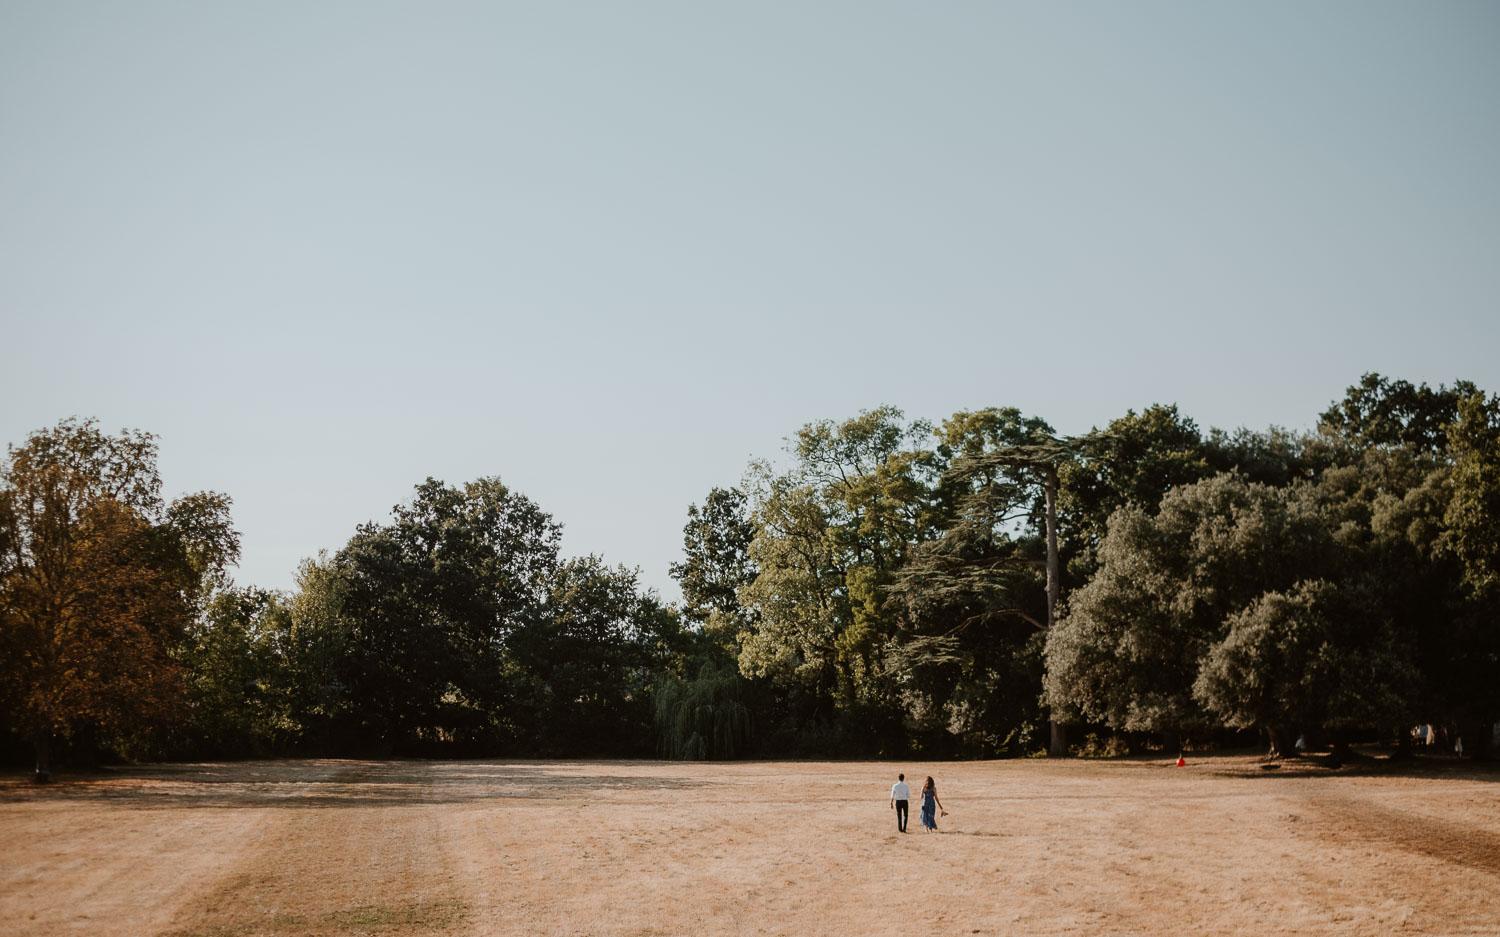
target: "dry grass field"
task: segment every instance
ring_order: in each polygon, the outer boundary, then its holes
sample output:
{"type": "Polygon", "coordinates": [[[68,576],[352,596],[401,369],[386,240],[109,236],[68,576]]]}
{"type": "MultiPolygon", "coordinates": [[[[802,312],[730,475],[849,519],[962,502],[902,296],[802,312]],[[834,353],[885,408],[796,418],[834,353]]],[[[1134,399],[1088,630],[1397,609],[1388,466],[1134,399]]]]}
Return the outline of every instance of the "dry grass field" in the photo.
{"type": "Polygon", "coordinates": [[[895,935],[1500,934],[1500,774],[1453,764],[1390,770],[1384,764],[1340,773],[1294,765],[1263,772],[1254,758],[1223,755],[1178,768],[1161,761],[1021,761],[939,764],[781,763],[299,761],[158,766],[111,770],[37,789],[15,774],[0,782],[0,932],[12,934],[222,937],[229,935],[895,935]],[[939,834],[897,834],[887,792],[899,769],[916,779],[933,772],[949,814],[939,834]]]}

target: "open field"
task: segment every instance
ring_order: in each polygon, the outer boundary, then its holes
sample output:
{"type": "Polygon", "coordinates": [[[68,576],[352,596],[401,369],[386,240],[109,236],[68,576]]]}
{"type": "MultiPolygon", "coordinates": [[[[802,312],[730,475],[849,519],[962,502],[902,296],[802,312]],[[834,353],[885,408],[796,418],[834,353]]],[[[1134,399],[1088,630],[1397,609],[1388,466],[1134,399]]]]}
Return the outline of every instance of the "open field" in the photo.
{"type": "Polygon", "coordinates": [[[1500,774],[1460,766],[1342,774],[1301,767],[1262,772],[1252,758],[1224,756],[1173,769],[1161,761],[1021,761],[945,764],[783,763],[292,761],[123,768],[38,789],[13,774],[0,783],[0,931],[9,934],[223,937],[227,935],[1114,934],[1500,934],[1500,774]],[[931,771],[950,815],[936,834],[897,834],[886,795],[898,769],[917,782],[931,771]]]}

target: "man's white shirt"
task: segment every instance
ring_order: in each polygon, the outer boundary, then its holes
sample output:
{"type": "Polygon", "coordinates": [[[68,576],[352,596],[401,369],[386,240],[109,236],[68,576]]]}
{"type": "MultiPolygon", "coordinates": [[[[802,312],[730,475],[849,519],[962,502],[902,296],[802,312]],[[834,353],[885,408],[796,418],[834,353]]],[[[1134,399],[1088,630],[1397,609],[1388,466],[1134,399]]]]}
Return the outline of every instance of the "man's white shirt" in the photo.
{"type": "Polygon", "coordinates": [[[898,801],[910,799],[910,793],[909,786],[904,782],[899,782],[892,786],[891,799],[898,801]]]}

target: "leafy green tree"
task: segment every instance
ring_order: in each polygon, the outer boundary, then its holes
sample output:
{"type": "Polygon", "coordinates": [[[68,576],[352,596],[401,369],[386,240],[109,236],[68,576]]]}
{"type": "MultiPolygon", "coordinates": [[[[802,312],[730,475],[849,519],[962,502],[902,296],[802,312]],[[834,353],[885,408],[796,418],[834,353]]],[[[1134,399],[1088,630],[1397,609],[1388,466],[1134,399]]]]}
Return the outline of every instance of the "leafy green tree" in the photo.
{"type": "Polygon", "coordinates": [[[1446,512],[1447,543],[1462,561],[1467,582],[1480,593],[1500,592],[1500,398],[1475,392],[1458,400],[1456,417],[1448,426],[1448,447],[1454,462],[1452,481],[1453,495],[1446,512]]]}
{"type": "Polygon", "coordinates": [[[512,632],[541,613],[557,575],[560,527],[533,502],[491,477],[453,488],[431,478],[419,486],[410,504],[396,506],[391,525],[365,524],[332,561],[332,571],[343,581],[338,585],[339,616],[349,627],[339,677],[362,721],[361,736],[376,745],[427,745],[482,737],[495,731],[490,716],[506,702],[501,674],[506,641],[512,632]]]}
{"type": "Polygon", "coordinates": [[[1363,569],[1380,571],[1383,606],[1391,611],[1423,674],[1423,688],[1406,719],[1449,723],[1470,740],[1470,750],[1485,756],[1490,725],[1500,713],[1500,691],[1492,675],[1500,661],[1500,594],[1485,586],[1484,549],[1493,549],[1496,511],[1485,507],[1487,476],[1493,476],[1496,404],[1466,380],[1434,390],[1367,375],[1360,388],[1352,388],[1342,410],[1357,414],[1344,430],[1351,452],[1322,474],[1321,486],[1337,491],[1346,510],[1345,528],[1362,529],[1361,504],[1369,514],[1370,542],[1359,546],[1363,569]]]}
{"type": "Polygon", "coordinates": [[[155,436],[137,431],[111,436],[100,431],[94,421],[65,420],[52,429],[35,432],[20,448],[12,446],[0,471],[0,674],[10,721],[31,735],[37,751],[37,780],[49,778],[51,737],[55,734],[121,732],[170,721],[181,714],[183,673],[171,654],[206,597],[238,554],[238,538],[230,526],[228,497],[213,493],[192,494],[169,505],[161,499],[155,436]]]}
{"type": "Polygon", "coordinates": [[[514,694],[510,712],[518,721],[511,731],[531,751],[554,754],[629,754],[651,749],[654,692],[657,682],[682,644],[677,616],[651,593],[639,590],[636,573],[623,567],[608,567],[597,557],[591,556],[562,563],[551,582],[546,605],[510,633],[506,645],[506,672],[514,694]]]}
{"type": "Polygon", "coordinates": [[[1043,565],[1035,538],[1016,540],[1003,533],[966,524],[949,531],[942,539],[919,545],[890,588],[890,604],[899,610],[897,631],[884,666],[898,687],[907,726],[924,751],[961,753],[975,757],[1023,753],[1046,718],[1037,705],[1044,621],[1045,591],[1038,567],[1043,565]]]}
{"type": "Polygon", "coordinates": [[[1465,586],[1442,659],[1431,671],[1445,691],[1445,709],[1456,717],[1474,755],[1489,759],[1493,725],[1500,716],[1500,682],[1494,678],[1500,667],[1500,398],[1476,392],[1459,401],[1457,418],[1448,427],[1449,453],[1453,460],[1451,496],[1444,514],[1441,542],[1460,562],[1465,586]]]}
{"type": "Polygon", "coordinates": [[[925,423],[906,424],[899,409],[884,407],[840,423],[827,421],[806,425],[796,436],[793,453],[797,460],[790,470],[778,474],[764,464],[753,466],[755,534],[748,554],[758,574],[737,593],[748,620],[740,645],[740,672],[795,690],[805,703],[796,719],[829,721],[844,712],[863,729],[890,717],[894,705],[883,669],[883,653],[896,628],[883,594],[913,545],[935,535],[938,516],[931,501],[937,470],[934,453],[919,446],[930,430],[925,423]]]}
{"type": "Polygon", "coordinates": [[[1046,693],[1049,704],[1058,710],[1127,731],[1171,732],[1212,723],[1192,693],[1201,661],[1209,648],[1223,639],[1228,619],[1267,592],[1291,589],[1299,580],[1319,577],[1333,551],[1330,534],[1320,515],[1316,494],[1307,487],[1276,489],[1248,482],[1232,472],[1169,491],[1154,514],[1137,505],[1122,507],[1111,517],[1100,551],[1100,572],[1071,596],[1068,613],[1048,635],[1046,693]]]}
{"type": "Polygon", "coordinates": [[[1153,512],[1167,490],[1204,479],[1216,473],[1210,465],[1204,441],[1194,422],[1178,412],[1176,406],[1152,405],[1138,414],[1133,410],[1110,422],[1104,431],[1093,430],[1088,447],[1081,447],[1075,457],[1061,463],[1058,469],[1061,534],[1065,550],[1074,557],[1069,567],[1079,579],[1085,579],[1093,570],[1098,546],[1105,534],[1109,517],[1119,508],[1132,504],[1153,512]]]}
{"type": "Polygon", "coordinates": [[[885,665],[898,686],[908,726],[925,747],[948,748],[978,756],[1021,752],[1044,717],[1035,705],[1040,677],[1040,636],[1046,630],[1045,551],[1045,497],[1028,468],[1007,463],[975,464],[987,456],[1050,439],[1050,428],[1038,418],[1025,418],[1013,408],[954,413],[937,431],[939,465],[956,462],[964,468],[944,473],[938,487],[938,502],[944,515],[942,536],[914,546],[889,588],[888,606],[896,611],[898,628],[885,665]]]}
{"type": "Polygon", "coordinates": [[[680,583],[683,594],[683,614],[687,621],[702,626],[718,621],[715,631],[726,632],[731,639],[738,630],[742,613],[737,592],[755,578],[755,567],[749,556],[749,548],[754,536],[754,527],[747,515],[747,496],[737,488],[724,489],[715,487],[708,494],[701,509],[696,504],[689,507],[687,524],[683,528],[684,560],[671,565],[669,574],[680,583]]]}
{"type": "MultiPolygon", "coordinates": [[[[1005,487],[1034,492],[1030,528],[1041,536],[1045,548],[1043,566],[1045,573],[1045,630],[1050,633],[1058,620],[1062,590],[1059,503],[1061,466],[1089,455],[1108,440],[1098,434],[1068,439],[1059,439],[1039,429],[1030,440],[997,448],[993,451],[959,460],[950,471],[948,476],[962,480],[1001,477],[1007,480],[1005,487]]],[[[1051,714],[1048,753],[1054,756],[1067,755],[1067,710],[1060,708],[1051,714]]]]}
{"type": "Polygon", "coordinates": [[[727,760],[743,755],[751,743],[754,723],[751,709],[746,697],[746,684],[731,666],[719,667],[706,660],[692,679],[668,678],[655,699],[655,719],[662,755],[675,760],[727,760]]]}
{"type": "Polygon", "coordinates": [[[1288,728],[1294,726],[1337,728],[1397,725],[1409,710],[1419,676],[1393,623],[1383,612],[1378,598],[1366,589],[1340,587],[1323,580],[1301,580],[1288,591],[1268,591],[1226,619],[1223,637],[1206,650],[1194,687],[1194,697],[1227,726],[1260,728],[1275,737],[1277,749],[1286,751],[1288,728]]]}
{"type": "Polygon", "coordinates": [[[748,516],[748,498],[739,488],[715,488],[710,491],[702,507],[690,505],[688,523],[683,527],[684,560],[669,567],[671,575],[680,583],[683,592],[684,646],[679,660],[668,665],[656,701],[655,721],[660,752],[670,758],[698,760],[739,758],[747,752],[753,733],[753,707],[758,705],[767,716],[774,707],[774,692],[763,699],[760,687],[739,674],[736,663],[740,640],[754,622],[739,604],[738,591],[753,582],[757,571],[749,553],[755,530],[748,516]]]}
{"type": "Polygon", "coordinates": [[[839,638],[852,620],[839,555],[834,546],[833,522],[817,488],[790,477],[763,476],[755,516],[756,534],[748,552],[759,573],[738,592],[741,603],[751,612],[753,624],[741,634],[740,671],[747,676],[768,678],[778,683],[795,682],[831,704],[839,684],[840,656],[839,638]]]}
{"type": "Polygon", "coordinates": [[[1335,402],[1320,417],[1319,428],[1326,433],[1345,438],[1360,449],[1376,446],[1411,446],[1421,451],[1436,452],[1444,449],[1448,441],[1446,427],[1456,419],[1459,400],[1473,396],[1478,390],[1472,382],[1459,379],[1452,388],[1442,385],[1433,390],[1426,384],[1414,385],[1404,380],[1390,380],[1374,372],[1363,375],[1359,384],[1349,387],[1343,400],[1335,402]]]}
{"type": "Polygon", "coordinates": [[[209,601],[203,615],[191,624],[176,658],[186,674],[186,715],[165,743],[166,754],[226,756],[268,755],[283,745],[291,734],[281,711],[287,676],[276,638],[286,630],[289,611],[285,598],[276,593],[252,587],[220,591],[209,601]]]}

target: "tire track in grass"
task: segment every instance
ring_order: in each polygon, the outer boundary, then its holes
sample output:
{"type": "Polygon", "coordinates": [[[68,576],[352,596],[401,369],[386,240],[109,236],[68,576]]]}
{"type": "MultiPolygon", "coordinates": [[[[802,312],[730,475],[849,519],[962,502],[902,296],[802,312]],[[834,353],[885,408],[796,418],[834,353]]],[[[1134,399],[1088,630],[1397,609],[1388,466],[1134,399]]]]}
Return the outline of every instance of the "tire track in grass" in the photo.
{"type": "Polygon", "coordinates": [[[434,780],[432,766],[404,762],[354,765],[337,777],[339,797],[321,793],[283,799],[259,843],[180,917],[169,937],[250,937],[275,934],[279,937],[438,933],[462,925],[469,908],[458,898],[451,855],[440,829],[439,814],[449,807],[423,796],[434,780]]]}
{"type": "Polygon", "coordinates": [[[1315,809],[1323,814],[1328,835],[1343,841],[1383,845],[1500,876],[1500,836],[1485,830],[1383,807],[1367,800],[1356,800],[1344,797],[1329,797],[1315,801],[1315,809]]]}

